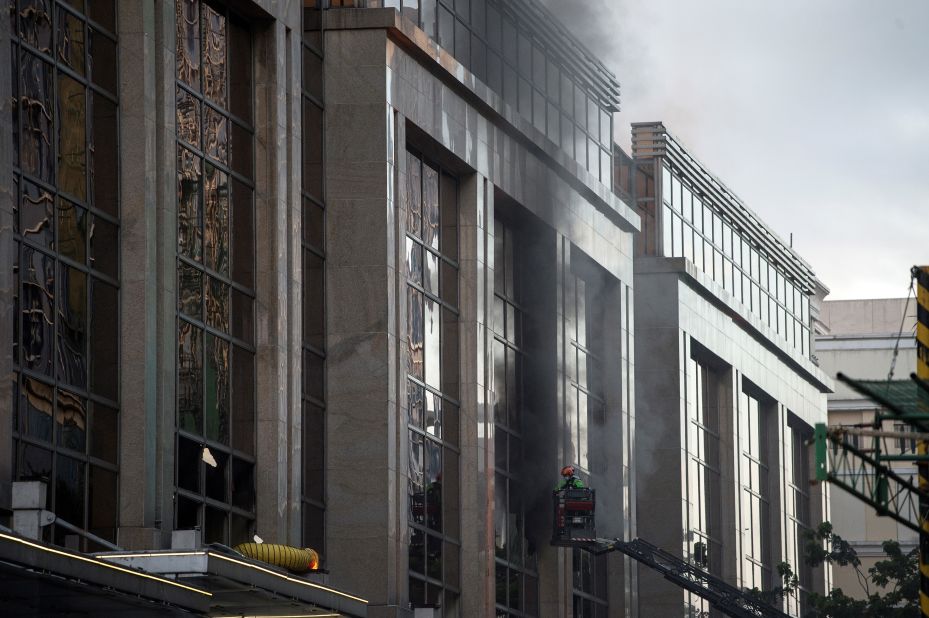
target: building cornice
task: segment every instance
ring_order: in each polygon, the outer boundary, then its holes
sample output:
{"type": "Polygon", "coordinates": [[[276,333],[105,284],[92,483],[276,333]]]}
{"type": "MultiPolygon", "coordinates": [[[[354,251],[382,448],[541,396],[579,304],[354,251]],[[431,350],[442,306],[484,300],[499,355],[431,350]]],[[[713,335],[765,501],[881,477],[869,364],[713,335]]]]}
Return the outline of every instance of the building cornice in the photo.
{"type": "Polygon", "coordinates": [[[512,137],[521,142],[617,226],[626,232],[638,232],[641,228],[640,217],[621,196],[614,193],[610,187],[602,183],[519,114],[496,93],[464,67],[450,52],[444,49],[411,21],[392,8],[379,9],[330,9],[324,12],[324,30],[370,29],[385,29],[390,39],[417,59],[471,105],[492,120],[512,137]]]}
{"type": "MultiPolygon", "coordinates": [[[[663,158],[682,171],[690,183],[728,216],[732,222],[760,247],[764,249],[770,259],[800,284],[806,294],[814,294],[818,285],[824,287],[817,279],[810,265],[732,191],[692,154],[682,144],[661,122],[633,122],[632,154],[635,159],[663,158]]],[[[660,179],[656,179],[656,186],[660,186],[660,179]]]]}

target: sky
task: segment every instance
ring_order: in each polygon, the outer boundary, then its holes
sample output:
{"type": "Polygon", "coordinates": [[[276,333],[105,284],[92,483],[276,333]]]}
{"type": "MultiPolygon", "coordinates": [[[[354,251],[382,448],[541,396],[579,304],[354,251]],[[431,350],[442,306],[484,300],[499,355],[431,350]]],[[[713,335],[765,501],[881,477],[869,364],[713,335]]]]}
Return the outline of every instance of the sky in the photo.
{"type": "Polygon", "coordinates": [[[831,291],[828,299],[906,297],[911,265],[929,263],[929,0],[544,0],[550,10],[616,74],[621,84],[621,111],[614,116],[614,139],[629,153],[631,122],[662,120],[673,135],[786,241],[793,232],[794,247],[831,291]]]}

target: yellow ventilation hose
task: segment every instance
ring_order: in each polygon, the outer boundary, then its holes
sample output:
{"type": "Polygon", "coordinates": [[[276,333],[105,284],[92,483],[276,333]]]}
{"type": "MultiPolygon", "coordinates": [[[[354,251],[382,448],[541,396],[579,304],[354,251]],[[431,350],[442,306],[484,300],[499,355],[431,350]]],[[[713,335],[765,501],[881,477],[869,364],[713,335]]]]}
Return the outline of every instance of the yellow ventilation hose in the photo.
{"type": "Polygon", "coordinates": [[[244,543],[234,547],[234,550],[248,557],[274,565],[282,567],[294,573],[304,573],[317,570],[319,566],[319,554],[311,548],[298,548],[277,544],[259,543],[244,543]]]}

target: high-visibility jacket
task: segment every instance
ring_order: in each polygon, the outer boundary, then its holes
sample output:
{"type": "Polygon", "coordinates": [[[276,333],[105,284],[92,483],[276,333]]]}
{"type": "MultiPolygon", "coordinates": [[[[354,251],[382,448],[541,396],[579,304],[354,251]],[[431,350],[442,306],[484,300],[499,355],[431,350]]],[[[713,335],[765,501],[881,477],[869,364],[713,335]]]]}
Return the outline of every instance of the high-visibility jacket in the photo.
{"type": "Polygon", "coordinates": [[[556,491],[559,491],[570,488],[577,489],[581,489],[585,488],[583,481],[579,478],[575,476],[570,476],[572,477],[565,478],[560,481],[556,487],[556,491]]]}

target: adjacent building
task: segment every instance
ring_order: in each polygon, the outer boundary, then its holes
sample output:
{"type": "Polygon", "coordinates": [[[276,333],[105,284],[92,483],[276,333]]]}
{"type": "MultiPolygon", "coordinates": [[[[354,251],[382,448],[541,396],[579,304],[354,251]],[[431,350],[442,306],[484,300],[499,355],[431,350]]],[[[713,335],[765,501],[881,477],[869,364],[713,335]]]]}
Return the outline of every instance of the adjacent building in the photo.
{"type": "MultiPolygon", "coordinates": [[[[571,462],[598,492],[598,525],[603,535],[628,538],[635,534],[633,239],[641,217],[612,191],[612,119],[618,104],[617,78],[533,0],[346,1],[154,0],[116,3],[14,0],[2,26],[0,101],[13,101],[0,122],[0,162],[13,180],[0,198],[0,376],[0,454],[0,508],[9,516],[13,482],[41,481],[47,490],[39,501],[56,519],[38,532],[43,542],[85,553],[120,547],[125,565],[155,568],[145,552],[263,540],[320,549],[328,575],[318,581],[350,592],[370,616],[617,616],[637,613],[635,570],[621,557],[600,558],[549,546],[551,493],[560,465],[571,462]]],[[[194,587],[215,585],[223,558],[207,553],[194,587]]],[[[131,591],[134,579],[99,586],[131,591]]],[[[13,540],[10,552],[41,551],[13,540]]],[[[201,612],[200,598],[176,606],[201,612]]]]}
{"type": "MultiPolygon", "coordinates": [[[[904,380],[916,370],[915,335],[917,302],[913,299],[891,299],[841,300],[824,302],[820,314],[824,329],[817,333],[815,347],[821,368],[831,376],[841,372],[855,379],[886,380],[892,369],[895,379],[904,380]]],[[[906,553],[917,545],[917,534],[887,517],[878,516],[874,509],[839,488],[830,492],[831,521],[836,532],[852,545],[862,562],[861,571],[866,574],[869,568],[886,556],[881,547],[884,540],[898,540],[906,553]]],[[[874,421],[875,404],[840,382],[836,382],[834,393],[828,395],[828,425],[869,427],[874,421]]],[[[853,568],[835,566],[833,585],[852,597],[866,598],[867,594],[853,568]]],[[[915,453],[915,440],[898,439],[883,439],[883,448],[890,448],[902,453],[915,453]]],[[[915,467],[912,463],[900,462],[892,465],[901,476],[915,478],[915,467]]],[[[848,436],[853,444],[869,450],[872,437],[848,436]]],[[[908,431],[908,425],[883,426],[886,431],[908,431]]]]}
{"type": "MultiPolygon", "coordinates": [[[[636,492],[638,512],[650,514],[637,520],[638,534],[739,587],[769,589],[778,583],[775,565],[787,560],[799,575],[801,594],[786,600],[785,609],[795,616],[803,610],[808,592],[825,590],[829,573],[811,570],[802,562],[802,534],[829,514],[825,487],[811,485],[810,452],[805,443],[812,435],[813,424],[826,421],[826,396],[833,382],[811,359],[811,298],[818,285],[810,266],[686,149],[661,123],[639,123],[632,126],[632,156],[616,151],[616,183],[631,194],[643,228],[636,241],[635,292],[636,492]]],[[[639,571],[639,604],[657,615],[702,615],[710,610],[705,602],[648,572],[639,571]]]]}

